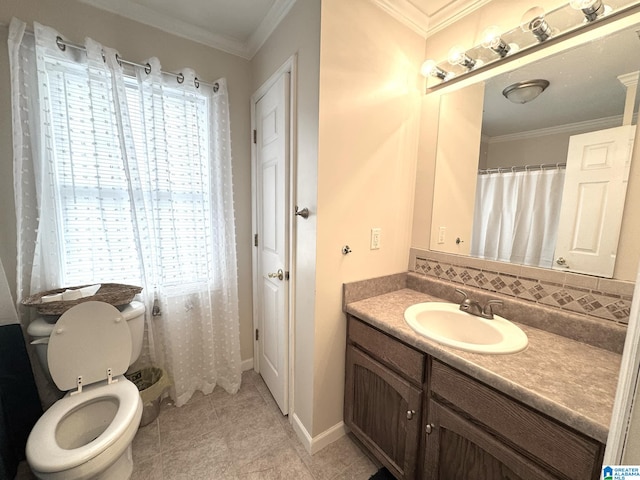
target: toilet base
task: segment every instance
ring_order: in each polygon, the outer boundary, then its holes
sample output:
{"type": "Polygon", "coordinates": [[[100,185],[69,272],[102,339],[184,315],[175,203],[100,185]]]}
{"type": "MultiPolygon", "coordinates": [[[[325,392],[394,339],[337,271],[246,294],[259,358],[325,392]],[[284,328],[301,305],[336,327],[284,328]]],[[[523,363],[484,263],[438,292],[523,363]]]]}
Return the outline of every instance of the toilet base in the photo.
{"type": "Polygon", "coordinates": [[[130,479],[133,470],[132,449],[131,443],[114,464],[109,467],[108,469],[92,479],[93,480],[126,480],[130,479]]]}
{"type": "MultiPolygon", "coordinates": [[[[88,476],[80,474],[75,480],[130,480],[133,470],[132,447],[130,444],[128,447],[112,465],[104,471],[95,476],[88,476]]],[[[60,477],[59,473],[50,474],[34,472],[37,478],[44,480],[57,480],[64,477],[60,477]]]]}

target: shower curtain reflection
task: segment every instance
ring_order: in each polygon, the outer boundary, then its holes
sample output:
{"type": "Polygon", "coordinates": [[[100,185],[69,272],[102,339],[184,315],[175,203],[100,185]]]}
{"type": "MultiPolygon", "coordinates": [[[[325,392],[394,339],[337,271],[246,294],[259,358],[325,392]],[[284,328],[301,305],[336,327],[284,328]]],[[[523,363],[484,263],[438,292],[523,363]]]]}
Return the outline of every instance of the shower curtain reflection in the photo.
{"type": "Polygon", "coordinates": [[[551,267],[554,255],[564,180],[564,169],[554,167],[553,169],[497,172],[478,175],[471,248],[471,255],[479,258],[542,267],[551,267]]]}

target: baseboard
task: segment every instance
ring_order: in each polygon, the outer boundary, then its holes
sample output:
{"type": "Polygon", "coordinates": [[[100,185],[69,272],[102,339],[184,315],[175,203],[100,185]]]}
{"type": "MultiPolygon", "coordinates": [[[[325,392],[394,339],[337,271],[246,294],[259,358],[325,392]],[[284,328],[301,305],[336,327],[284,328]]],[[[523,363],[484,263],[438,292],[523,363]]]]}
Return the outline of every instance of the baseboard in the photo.
{"type": "Polygon", "coordinates": [[[244,371],[252,370],[254,367],[254,363],[253,358],[248,358],[250,359],[243,360],[241,363],[241,369],[244,373],[244,371]]]}
{"type": "Polygon", "coordinates": [[[294,412],[292,415],[292,420],[291,424],[298,438],[304,446],[306,451],[310,454],[312,454],[312,439],[308,432],[300,420],[294,412]]]}
{"type": "Polygon", "coordinates": [[[308,453],[312,455],[318,452],[330,444],[347,434],[347,430],[345,425],[342,421],[318,435],[312,438],[296,414],[292,414],[292,425],[294,430],[308,453]]]}

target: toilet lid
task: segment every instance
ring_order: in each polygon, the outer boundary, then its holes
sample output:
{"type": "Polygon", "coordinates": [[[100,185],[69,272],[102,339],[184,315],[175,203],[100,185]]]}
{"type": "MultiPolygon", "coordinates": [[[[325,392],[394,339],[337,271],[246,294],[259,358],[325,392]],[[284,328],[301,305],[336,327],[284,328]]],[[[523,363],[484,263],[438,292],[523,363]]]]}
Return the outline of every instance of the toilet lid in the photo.
{"type": "Polygon", "coordinates": [[[56,323],[50,338],[47,353],[51,377],[60,390],[65,391],[76,389],[78,377],[82,376],[83,386],[107,379],[107,369],[111,369],[113,376],[122,375],[128,369],[131,352],[131,337],[128,325],[121,313],[113,306],[104,302],[88,301],[75,306],[64,313],[56,323]]]}

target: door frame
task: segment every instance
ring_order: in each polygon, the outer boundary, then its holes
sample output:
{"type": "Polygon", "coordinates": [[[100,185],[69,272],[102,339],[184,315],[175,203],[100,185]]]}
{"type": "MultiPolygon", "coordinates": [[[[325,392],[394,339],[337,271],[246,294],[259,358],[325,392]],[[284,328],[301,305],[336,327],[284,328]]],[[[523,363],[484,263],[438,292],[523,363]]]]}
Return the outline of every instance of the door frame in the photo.
{"type": "Polygon", "coordinates": [[[288,412],[290,420],[294,411],[294,373],[295,365],[294,361],[295,343],[294,315],[295,309],[295,268],[296,234],[294,216],[294,206],[296,202],[297,153],[297,54],[293,54],[252,94],[250,102],[251,117],[250,142],[251,146],[252,230],[252,282],[253,348],[253,370],[260,373],[258,342],[255,338],[255,332],[258,327],[258,266],[257,249],[254,244],[253,236],[257,231],[258,227],[256,211],[257,201],[257,147],[253,140],[253,132],[256,128],[256,104],[276,82],[283,74],[290,73],[289,96],[289,156],[289,178],[285,180],[289,188],[288,203],[285,209],[287,213],[285,219],[289,228],[289,250],[287,254],[289,266],[289,280],[285,283],[288,290],[288,330],[287,334],[288,350],[288,412]]]}

